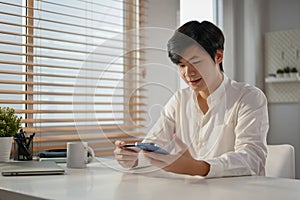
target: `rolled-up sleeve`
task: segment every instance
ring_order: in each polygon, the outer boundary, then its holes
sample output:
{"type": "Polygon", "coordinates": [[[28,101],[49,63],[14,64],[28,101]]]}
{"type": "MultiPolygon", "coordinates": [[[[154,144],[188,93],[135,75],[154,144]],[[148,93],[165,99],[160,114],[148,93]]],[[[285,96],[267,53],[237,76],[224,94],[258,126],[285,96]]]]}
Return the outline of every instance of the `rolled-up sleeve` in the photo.
{"type": "MultiPolygon", "coordinates": [[[[177,96],[175,95],[177,94],[173,95],[165,106],[161,113],[160,117],[148,133],[146,137],[144,138],[143,142],[152,142],[158,145],[169,152],[171,152],[174,147],[174,142],[172,141],[173,137],[173,135],[175,132],[175,116],[176,108],[178,105],[177,96]]],[[[138,159],[138,166],[136,167],[142,167],[150,165],[149,161],[146,159],[142,153],[140,153],[138,159]]]]}
{"type": "Polygon", "coordinates": [[[144,142],[153,142],[170,152],[174,147],[174,145],[172,141],[173,139],[173,135],[175,132],[175,113],[177,109],[178,105],[177,93],[175,93],[170,99],[167,103],[163,109],[159,118],[155,124],[148,133],[146,137],[143,141],[144,142]]]}

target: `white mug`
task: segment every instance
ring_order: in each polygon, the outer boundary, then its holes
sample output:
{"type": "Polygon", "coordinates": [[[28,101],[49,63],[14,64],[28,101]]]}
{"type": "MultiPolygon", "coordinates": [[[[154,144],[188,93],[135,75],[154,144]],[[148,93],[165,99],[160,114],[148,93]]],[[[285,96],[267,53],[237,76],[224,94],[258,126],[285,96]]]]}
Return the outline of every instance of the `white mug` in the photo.
{"type": "Polygon", "coordinates": [[[88,143],[86,142],[68,142],[67,145],[67,167],[70,168],[85,168],[87,163],[88,163],[88,151],[91,155],[93,159],[94,156],[94,152],[92,148],[88,146],[88,143]]]}

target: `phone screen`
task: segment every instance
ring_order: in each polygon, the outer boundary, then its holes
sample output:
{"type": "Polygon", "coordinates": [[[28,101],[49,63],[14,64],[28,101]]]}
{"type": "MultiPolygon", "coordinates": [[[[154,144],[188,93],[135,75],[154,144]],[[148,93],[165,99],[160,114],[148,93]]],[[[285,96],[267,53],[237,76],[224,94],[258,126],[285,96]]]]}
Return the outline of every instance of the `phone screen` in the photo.
{"type": "Polygon", "coordinates": [[[168,152],[162,148],[157,145],[153,143],[147,143],[137,142],[134,144],[128,144],[124,146],[125,148],[133,150],[132,148],[136,147],[141,150],[141,149],[146,151],[162,154],[169,154],[169,152],[168,152]]]}
{"type": "Polygon", "coordinates": [[[123,146],[123,148],[137,152],[138,152],[142,149],[138,147],[134,144],[127,144],[123,146]]]}

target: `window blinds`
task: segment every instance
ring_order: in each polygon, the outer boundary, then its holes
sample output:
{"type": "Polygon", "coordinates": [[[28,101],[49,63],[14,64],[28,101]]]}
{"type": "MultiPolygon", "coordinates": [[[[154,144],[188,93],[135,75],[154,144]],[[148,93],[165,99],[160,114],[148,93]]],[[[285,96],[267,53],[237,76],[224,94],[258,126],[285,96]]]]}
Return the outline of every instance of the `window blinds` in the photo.
{"type": "Polygon", "coordinates": [[[142,49],[143,39],[141,29],[144,23],[144,11],[145,7],[143,1],[137,0],[124,1],[120,0],[67,0],[63,1],[55,0],[8,0],[0,2],[0,105],[14,108],[18,114],[22,116],[22,125],[27,133],[36,133],[35,144],[35,151],[46,149],[60,149],[65,147],[67,141],[86,140],[95,150],[97,155],[111,154],[113,147],[112,142],[118,139],[127,140],[133,142],[143,135],[145,108],[145,92],[141,86],[143,82],[142,71],[140,67],[144,61],[142,49]]]}

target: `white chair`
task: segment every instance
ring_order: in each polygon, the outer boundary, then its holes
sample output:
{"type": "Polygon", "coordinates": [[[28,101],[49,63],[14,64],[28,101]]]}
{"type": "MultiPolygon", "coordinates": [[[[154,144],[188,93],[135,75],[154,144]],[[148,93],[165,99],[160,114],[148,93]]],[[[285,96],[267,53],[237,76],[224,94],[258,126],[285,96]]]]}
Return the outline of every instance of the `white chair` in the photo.
{"type": "Polygon", "coordinates": [[[266,176],[272,177],[276,177],[287,178],[295,179],[295,153],[294,148],[292,145],[286,144],[283,144],[279,145],[267,145],[268,155],[267,154],[266,165],[266,176]]]}

